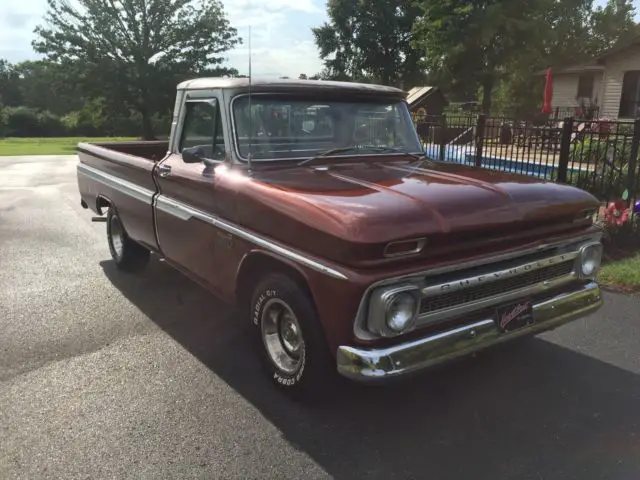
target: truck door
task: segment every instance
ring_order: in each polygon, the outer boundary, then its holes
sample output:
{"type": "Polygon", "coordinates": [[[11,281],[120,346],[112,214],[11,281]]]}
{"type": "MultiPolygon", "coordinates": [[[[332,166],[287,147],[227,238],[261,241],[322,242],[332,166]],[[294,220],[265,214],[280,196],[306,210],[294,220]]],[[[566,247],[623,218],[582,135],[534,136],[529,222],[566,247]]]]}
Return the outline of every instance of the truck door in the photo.
{"type": "Polygon", "coordinates": [[[180,135],[178,151],[172,154],[159,164],[156,171],[159,193],[155,200],[156,227],[160,249],[167,260],[190,276],[215,288],[215,272],[214,257],[219,234],[207,219],[208,216],[215,216],[216,208],[216,179],[214,173],[215,167],[224,162],[226,152],[221,119],[220,104],[215,97],[187,101],[183,106],[184,111],[182,129],[176,127],[176,134],[180,135]],[[186,163],[182,154],[185,148],[201,148],[209,162],[186,163]]]}

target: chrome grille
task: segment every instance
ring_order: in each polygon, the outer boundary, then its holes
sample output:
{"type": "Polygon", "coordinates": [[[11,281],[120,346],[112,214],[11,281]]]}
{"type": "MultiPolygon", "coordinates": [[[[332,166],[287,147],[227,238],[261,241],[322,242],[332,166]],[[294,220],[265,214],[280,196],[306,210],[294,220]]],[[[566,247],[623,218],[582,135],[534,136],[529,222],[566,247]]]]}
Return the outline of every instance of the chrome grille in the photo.
{"type": "Polygon", "coordinates": [[[573,270],[574,261],[567,261],[561,263],[555,264],[514,277],[496,281],[449,293],[443,293],[443,294],[422,299],[420,314],[428,314],[452,308],[472,302],[514,291],[571,274],[573,270]]]}

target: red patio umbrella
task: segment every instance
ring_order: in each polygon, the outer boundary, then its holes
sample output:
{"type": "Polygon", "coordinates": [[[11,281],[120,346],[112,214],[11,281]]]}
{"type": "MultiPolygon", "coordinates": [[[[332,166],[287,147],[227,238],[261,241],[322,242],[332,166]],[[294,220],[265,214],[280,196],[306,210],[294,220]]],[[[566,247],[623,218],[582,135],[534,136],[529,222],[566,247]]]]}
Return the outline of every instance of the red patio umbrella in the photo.
{"type": "Polygon", "coordinates": [[[553,94],[553,77],[551,68],[548,68],[546,72],[545,81],[544,96],[544,100],[542,108],[542,112],[548,114],[552,113],[552,105],[551,105],[553,94]]]}

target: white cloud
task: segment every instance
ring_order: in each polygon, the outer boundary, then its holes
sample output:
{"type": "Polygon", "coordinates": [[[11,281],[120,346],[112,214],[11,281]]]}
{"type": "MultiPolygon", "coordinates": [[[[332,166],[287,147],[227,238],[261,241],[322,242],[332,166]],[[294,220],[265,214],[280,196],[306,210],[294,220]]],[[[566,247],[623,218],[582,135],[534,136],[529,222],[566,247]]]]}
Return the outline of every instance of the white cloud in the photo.
{"type": "Polygon", "coordinates": [[[223,2],[226,10],[231,11],[237,9],[247,12],[254,11],[259,11],[276,12],[289,9],[310,13],[322,13],[324,10],[311,0],[228,0],[223,2]]]}
{"type": "MultiPolygon", "coordinates": [[[[231,25],[236,28],[244,43],[226,54],[228,65],[237,68],[241,73],[248,74],[248,33],[251,26],[252,60],[252,73],[257,76],[285,76],[296,77],[301,73],[312,75],[321,70],[321,65],[311,32],[312,27],[320,25],[326,18],[325,8],[326,2],[322,0],[222,0],[231,25]]],[[[3,8],[0,12],[0,58],[6,58],[13,63],[40,57],[32,50],[31,42],[34,38],[33,28],[44,22],[43,18],[47,7],[46,0],[0,0],[3,8]]]]}
{"type": "Polygon", "coordinates": [[[33,31],[36,26],[42,21],[43,9],[46,4],[46,0],[9,0],[6,5],[7,0],[0,0],[4,4],[0,15],[0,58],[6,58],[13,62],[24,60],[37,58],[31,47],[31,42],[34,38],[33,31]]]}
{"type": "Polygon", "coordinates": [[[224,2],[226,11],[231,22],[243,39],[243,44],[228,54],[229,63],[244,74],[248,74],[249,46],[249,26],[251,30],[251,42],[252,74],[258,76],[287,76],[295,78],[302,73],[312,75],[319,72],[322,67],[312,35],[311,28],[321,24],[325,19],[324,6],[309,0],[228,0],[224,2]]]}
{"type": "MultiPolygon", "coordinates": [[[[295,79],[302,73],[312,76],[320,71],[322,67],[315,44],[310,40],[299,41],[291,39],[287,48],[274,48],[266,46],[252,48],[251,56],[252,64],[252,76],[273,77],[288,76],[295,79]]],[[[243,47],[235,50],[229,55],[230,63],[243,74],[248,74],[249,49],[243,47]]]]}

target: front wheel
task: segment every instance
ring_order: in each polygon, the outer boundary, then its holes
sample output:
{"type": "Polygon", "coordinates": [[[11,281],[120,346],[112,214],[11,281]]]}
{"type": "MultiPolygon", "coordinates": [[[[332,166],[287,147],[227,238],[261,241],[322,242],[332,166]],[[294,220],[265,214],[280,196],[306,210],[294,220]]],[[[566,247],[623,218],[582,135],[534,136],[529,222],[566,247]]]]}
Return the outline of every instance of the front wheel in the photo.
{"type": "Polygon", "coordinates": [[[141,270],[148,264],[150,256],[150,251],[134,241],[128,236],[120,219],[113,208],[109,208],[107,216],[107,236],[110,253],[118,268],[123,271],[130,272],[136,272],[141,270]]]}
{"type": "Polygon", "coordinates": [[[251,315],[255,331],[259,335],[263,359],[269,375],[276,386],[293,396],[302,397],[306,399],[322,397],[335,376],[335,362],[329,353],[313,302],[308,293],[289,277],[282,274],[271,274],[261,281],[254,290],[251,303],[251,315]]]}

